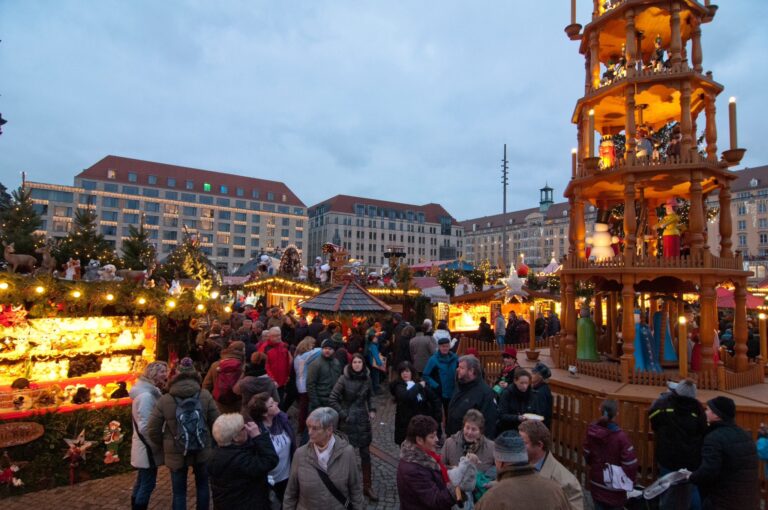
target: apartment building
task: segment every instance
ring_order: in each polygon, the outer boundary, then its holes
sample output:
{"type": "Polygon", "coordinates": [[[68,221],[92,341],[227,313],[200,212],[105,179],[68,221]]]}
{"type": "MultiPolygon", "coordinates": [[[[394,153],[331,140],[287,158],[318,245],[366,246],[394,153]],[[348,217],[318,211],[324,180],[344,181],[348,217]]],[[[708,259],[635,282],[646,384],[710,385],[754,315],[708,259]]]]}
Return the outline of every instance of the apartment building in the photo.
{"type": "Polygon", "coordinates": [[[65,237],[72,227],[75,208],[89,208],[97,214],[99,232],[120,252],[122,243],[128,236],[129,224],[138,227],[141,223],[148,230],[162,260],[182,241],[185,229],[190,233],[200,236],[202,249],[221,272],[230,273],[262,252],[273,253],[293,244],[304,253],[306,205],[282,182],[114,156],[107,156],[75,176],[73,186],[67,186],[25,181],[43,223],[41,233],[50,237],[65,237]]]}
{"type": "Polygon", "coordinates": [[[455,259],[463,255],[463,228],[440,204],[413,205],[345,195],[337,195],[309,208],[309,243],[307,249],[309,261],[320,255],[322,245],[329,241],[346,249],[352,258],[359,260],[364,264],[378,268],[387,262],[386,253],[390,250],[397,250],[405,254],[404,261],[410,265],[427,261],[455,259]]]}
{"type": "MultiPolygon", "coordinates": [[[[738,177],[731,183],[732,250],[742,251],[747,268],[755,273],[753,279],[762,280],[768,277],[768,165],[752,168],[745,168],[735,172],[738,177]]],[[[716,254],[719,246],[719,222],[716,220],[707,222],[708,243],[712,252],[716,254]]],[[[707,206],[711,208],[719,206],[717,193],[707,197],[707,206]]]]}

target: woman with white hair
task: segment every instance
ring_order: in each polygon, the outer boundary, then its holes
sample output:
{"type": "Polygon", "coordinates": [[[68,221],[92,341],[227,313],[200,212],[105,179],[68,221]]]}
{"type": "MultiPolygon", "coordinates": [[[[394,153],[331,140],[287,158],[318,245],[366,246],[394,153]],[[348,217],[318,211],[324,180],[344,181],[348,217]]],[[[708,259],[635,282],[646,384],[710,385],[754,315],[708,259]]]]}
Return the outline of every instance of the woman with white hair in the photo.
{"type": "Polygon", "coordinates": [[[132,495],[132,510],[140,510],[148,508],[150,498],[156,484],[157,466],[163,464],[163,455],[160,447],[149,443],[146,428],[150,415],[167,382],[168,376],[168,364],[163,361],[156,361],[148,364],[136,383],[131,389],[129,395],[132,400],[132,413],[133,431],[131,449],[131,465],[138,469],[137,476],[132,495]]]}
{"type": "Polygon", "coordinates": [[[228,413],[218,417],[212,426],[212,434],[218,446],[214,451],[208,466],[214,509],[231,510],[245,509],[252,510],[270,510],[269,491],[267,475],[278,463],[278,457],[273,447],[269,434],[260,429],[260,424],[253,422],[245,422],[242,413],[228,413]]]}
{"type": "Polygon", "coordinates": [[[338,424],[339,414],[330,407],[320,407],[311,412],[307,420],[307,428],[309,435],[309,442],[296,450],[291,466],[291,472],[283,503],[283,510],[307,510],[311,509],[334,510],[342,510],[348,508],[361,509],[365,508],[361,480],[354,449],[344,437],[334,434],[338,424]]]}

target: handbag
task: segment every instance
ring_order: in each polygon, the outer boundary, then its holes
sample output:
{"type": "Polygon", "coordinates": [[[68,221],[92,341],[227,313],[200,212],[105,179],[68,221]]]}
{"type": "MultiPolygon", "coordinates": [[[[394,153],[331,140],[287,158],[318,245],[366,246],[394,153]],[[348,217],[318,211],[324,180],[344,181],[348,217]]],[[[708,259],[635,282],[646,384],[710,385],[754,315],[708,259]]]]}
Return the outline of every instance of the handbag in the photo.
{"type": "Polygon", "coordinates": [[[329,491],[343,506],[346,510],[353,507],[349,498],[343,495],[343,494],[333,483],[326,472],[316,466],[315,468],[321,480],[326,487],[329,491]]]}
{"type": "Polygon", "coordinates": [[[634,487],[632,480],[627,476],[621,466],[606,463],[603,472],[603,480],[605,485],[610,488],[617,491],[631,491],[634,487]]]}

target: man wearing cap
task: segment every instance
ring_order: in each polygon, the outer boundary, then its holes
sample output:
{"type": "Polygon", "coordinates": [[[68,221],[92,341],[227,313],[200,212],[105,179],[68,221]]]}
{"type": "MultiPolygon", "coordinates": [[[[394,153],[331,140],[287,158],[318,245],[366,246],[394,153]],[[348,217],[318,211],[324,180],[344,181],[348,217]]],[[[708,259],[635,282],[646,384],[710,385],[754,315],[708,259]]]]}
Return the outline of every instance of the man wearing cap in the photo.
{"type": "Polygon", "coordinates": [[[309,412],[320,407],[329,407],[330,403],[330,395],[335,384],[342,372],[342,368],[340,362],[334,356],[335,350],[333,341],[329,338],[323,341],[321,355],[310,364],[307,370],[307,379],[306,383],[309,402],[309,412]]]}
{"type": "MultiPolygon", "coordinates": [[[[438,340],[438,350],[429,359],[423,371],[423,379],[434,391],[440,395],[443,405],[443,413],[446,418],[447,424],[448,407],[455,390],[455,381],[458,362],[458,356],[450,350],[450,340],[443,337],[438,340]]],[[[461,418],[463,418],[463,412],[461,418]]]]}
{"type": "Polygon", "coordinates": [[[755,444],[750,435],[735,424],[736,407],[733,400],[722,395],[708,401],[705,412],[709,427],[704,438],[702,450],[700,467],[690,475],[689,481],[697,485],[702,495],[703,509],[732,510],[758,510],[760,503],[758,472],[758,460],[755,444]]]}
{"type": "MultiPolygon", "coordinates": [[[[670,391],[662,394],[652,405],[649,411],[651,427],[654,432],[655,456],[661,476],[684,468],[692,472],[699,467],[701,459],[701,448],[707,424],[703,406],[696,398],[696,385],[690,379],[684,379],[676,383],[671,381],[668,385],[670,391]]],[[[680,484],[670,488],[661,495],[660,509],[667,510],[688,509],[692,501],[699,501],[698,493],[691,484],[680,484]]]]}
{"type": "Polygon", "coordinates": [[[506,431],[496,438],[494,445],[494,457],[497,469],[497,482],[482,498],[476,505],[476,510],[537,510],[541,509],[554,510],[569,510],[571,507],[562,489],[558,483],[539,475],[529,461],[525,443],[521,436],[515,431],[506,431]]]}
{"type": "Polygon", "coordinates": [[[513,347],[510,346],[505,348],[502,353],[502,367],[500,375],[494,383],[493,389],[499,396],[513,381],[514,370],[519,366],[517,359],[517,350],[513,347]]]}

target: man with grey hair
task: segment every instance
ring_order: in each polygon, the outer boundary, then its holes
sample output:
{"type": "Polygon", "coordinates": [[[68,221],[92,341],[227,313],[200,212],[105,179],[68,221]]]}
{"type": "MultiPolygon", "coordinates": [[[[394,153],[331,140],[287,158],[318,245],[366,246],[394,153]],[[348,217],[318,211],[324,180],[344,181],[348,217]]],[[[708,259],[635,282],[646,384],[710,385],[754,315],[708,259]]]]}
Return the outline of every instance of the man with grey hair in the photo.
{"type": "Polygon", "coordinates": [[[536,510],[540,509],[557,510],[570,510],[569,502],[557,482],[538,475],[535,469],[530,465],[524,441],[517,431],[508,430],[499,435],[494,444],[494,458],[497,469],[497,482],[482,498],[475,507],[478,510],[490,509],[495,510],[536,510]]]}
{"type": "Polygon", "coordinates": [[[447,410],[446,421],[446,434],[450,436],[462,429],[464,416],[469,409],[476,409],[484,415],[486,420],[485,435],[492,440],[495,436],[497,417],[497,405],[495,401],[495,393],[486,383],[483,378],[482,368],[479,360],[474,355],[466,355],[459,358],[456,374],[457,384],[447,410]]]}
{"type": "Polygon", "coordinates": [[[334,433],[338,424],[338,413],[330,407],[319,407],[310,413],[306,422],[310,441],[296,450],[291,467],[291,471],[283,502],[283,510],[318,508],[325,510],[363,509],[365,507],[360,476],[354,449],[345,438],[334,433]]]}
{"type": "Polygon", "coordinates": [[[281,410],[287,410],[286,403],[286,388],[289,381],[293,359],[286,345],[282,340],[282,335],[280,327],[272,327],[265,331],[265,340],[259,348],[259,351],[267,355],[266,368],[267,374],[275,381],[280,399],[281,406],[281,410]]]}

